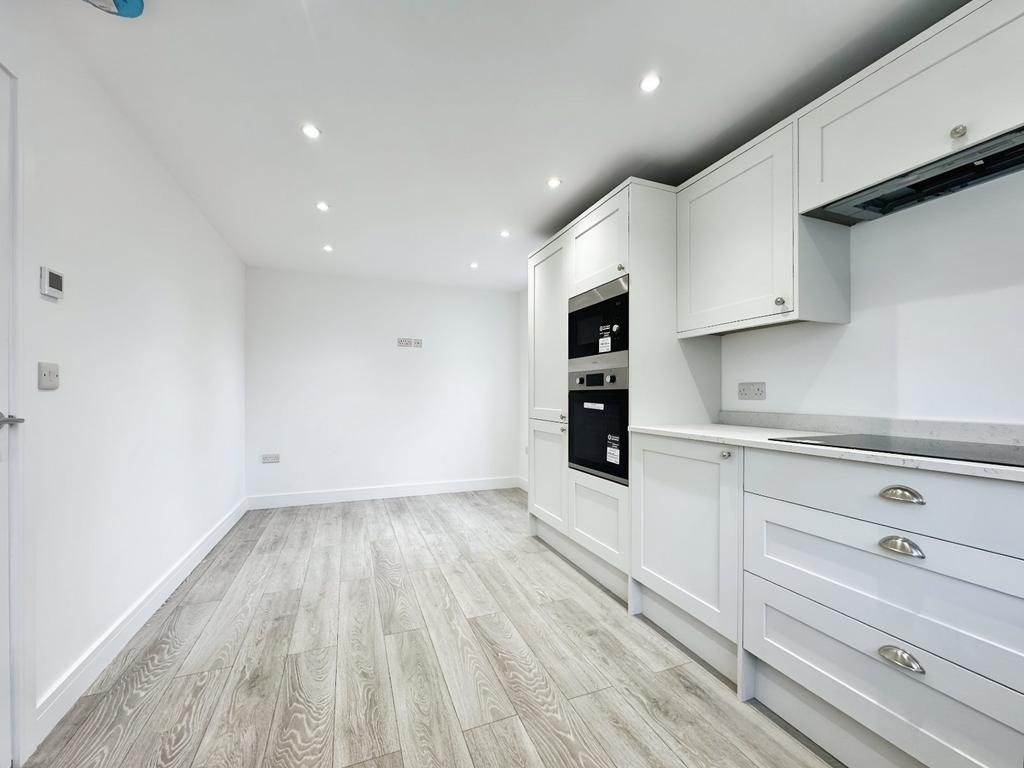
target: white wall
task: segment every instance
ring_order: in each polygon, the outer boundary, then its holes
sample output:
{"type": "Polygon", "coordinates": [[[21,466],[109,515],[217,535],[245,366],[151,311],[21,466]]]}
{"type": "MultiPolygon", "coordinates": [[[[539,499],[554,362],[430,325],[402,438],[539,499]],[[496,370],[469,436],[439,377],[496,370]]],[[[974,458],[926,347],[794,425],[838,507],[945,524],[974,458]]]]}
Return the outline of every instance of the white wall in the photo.
{"type": "Polygon", "coordinates": [[[519,400],[517,442],[518,470],[518,476],[525,491],[528,484],[529,466],[528,456],[526,452],[529,438],[529,431],[528,422],[529,418],[528,389],[529,363],[528,308],[528,292],[524,290],[518,294],[517,336],[519,340],[518,362],[519,370],[518,386],[519,390],[519,400]]]}
{"type": "Polygon", "coordinates": [[[1024,424],[1021,394],[1024,362],[1024,173],[1018,173],[873,222],[858,225],[852,229],[852,316],[850,325],[830,326],[807,323],[735,334],[722,338],[723,409],[1024,424]],[[767,381],[766,402],[737,401],[738,381],[767,381]]]}
{"type": "Polygon", "coordinates": [[[0,26],[0,58],[19,79],[19,126],[23,161],[21,237],[16,294],[21,332],[16,387],[18,413],[28,420],[18,431],[28,567],[23,576],[33,666],[24,685],[30,710],[39,701],[23,736],[29,750],[129,637],[109,633],[141,623],[175,585],[163,580],[244,499],[244,270],[238,260],[98,86],[88,78],[43,16],[42,3],[9,3],[0,26]],[[65,298],[58,303],[39,295],[38,268],[43,263],[65,274],[65,298]],[[58,392],[36,391],[36,361],[59,362],[62,376],[58,392]]]}
{"type": "Polygon", "coordinates": [[[514,293],[256,269],[247,270],[247,476],[253,504],[274,505],[440,489],[437,483],[515,485],[518,471],[516,448],[519,433],[518,296],[514,293]],[[397,348],[399,336],[423,338],[423,349],[397,348]],[[281,453],[280,465],[260,464],[262,453],[281,453]]]}

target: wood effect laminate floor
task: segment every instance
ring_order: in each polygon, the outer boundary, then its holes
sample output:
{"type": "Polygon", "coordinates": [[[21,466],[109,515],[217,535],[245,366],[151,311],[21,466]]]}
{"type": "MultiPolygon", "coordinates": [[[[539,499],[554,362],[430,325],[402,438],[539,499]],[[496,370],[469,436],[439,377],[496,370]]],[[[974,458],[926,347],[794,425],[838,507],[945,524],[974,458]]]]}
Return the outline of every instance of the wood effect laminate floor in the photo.
{"type": "Polygon", "coordinates": [[[30,768],[415,768],[662,767],[669,768],[818,768],[827,764],[759,710],[738,702],[730,689],[642,619],[628,616],[622,604],[528,534],[525,494],[511,490],[249,511],[191,574],[82,697],[29,761],[30,768]]]}

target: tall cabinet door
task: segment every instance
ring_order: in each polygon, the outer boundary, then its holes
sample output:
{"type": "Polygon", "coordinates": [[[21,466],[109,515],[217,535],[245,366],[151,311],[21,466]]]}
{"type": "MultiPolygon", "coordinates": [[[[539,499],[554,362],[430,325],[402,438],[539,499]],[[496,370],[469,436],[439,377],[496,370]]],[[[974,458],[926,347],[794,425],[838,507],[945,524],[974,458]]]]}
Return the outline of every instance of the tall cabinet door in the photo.
{"type": "Polygon", "coordinates": [[[567,429],[565,425],[539,420],[530,420],[529,425],[529,484],[528,507],[531,514],[563,533],[569,533],[567,494],[568,451],[567,429]]]}
{"type": "Polygon", "coordinates": [[[568,386],[568,290],[567,281],[569,236],[563,235],[530,258],[528,264],[529,411],[530,418],[551,421],[565,421],[567,414],[568,386]]]}
{"type": "Polygon", "coordinates": [[[740,532],[740,515],[742,500],[742,450],[722,445],[634,433],[631,460],[632,556],[631,573],[632,577],[733,642],[738,636],[738,608],[740,532]]]}
{"type": "Polygon", "coordinates": [[[570,230],[572,256],[569,295],[575,296],[628,274],[629,226],[629,191],[628,186],[579,220],[570,230]]]}
{"type": "Polygon", "coordinates": [[[791,123],[677,193],[677,331],[683,332],[794,311],[794,132],[791,123]]]}

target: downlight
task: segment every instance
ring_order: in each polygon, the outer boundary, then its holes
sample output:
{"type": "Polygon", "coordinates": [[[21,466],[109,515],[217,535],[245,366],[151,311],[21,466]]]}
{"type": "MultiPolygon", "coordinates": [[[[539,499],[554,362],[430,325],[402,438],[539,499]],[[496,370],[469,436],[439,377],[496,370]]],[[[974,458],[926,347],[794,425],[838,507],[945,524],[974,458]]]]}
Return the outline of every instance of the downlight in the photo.
{"type": "Polygon", "coordinates": [[[110,14],[128,18],[135,18],[142,15],[144,8],[144,0],[85,0],[86,2],[103,11],[110,14]]]}

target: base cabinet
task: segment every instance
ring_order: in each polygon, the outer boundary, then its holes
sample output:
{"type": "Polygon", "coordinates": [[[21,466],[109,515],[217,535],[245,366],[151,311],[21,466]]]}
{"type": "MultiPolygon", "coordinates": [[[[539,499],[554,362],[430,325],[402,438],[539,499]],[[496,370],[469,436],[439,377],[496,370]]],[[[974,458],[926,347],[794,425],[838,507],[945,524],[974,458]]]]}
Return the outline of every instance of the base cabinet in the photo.
{"type": "Polygon", "coordinates": [[[568,448],[567,427],[558,423],[531,419],[529,426],[529,467],[530,479],[528,499],[528,512],[562,533],[569,533],[567,494],[568,448]]]}
{"type": "Polygon", "coordinates": [[[627,571],[629,566],[629,490],[626,486],[569,468],[569,508],[570,536],[574,541],[622,571],[627,571]]]}
{"type": "Polygon", "coordinates": [[[631,447],[632,578],[734,642],[737,638],[740,534],[740,514],[742,499],[742,451],[723,445],[634,433],[631,447]]]}

